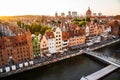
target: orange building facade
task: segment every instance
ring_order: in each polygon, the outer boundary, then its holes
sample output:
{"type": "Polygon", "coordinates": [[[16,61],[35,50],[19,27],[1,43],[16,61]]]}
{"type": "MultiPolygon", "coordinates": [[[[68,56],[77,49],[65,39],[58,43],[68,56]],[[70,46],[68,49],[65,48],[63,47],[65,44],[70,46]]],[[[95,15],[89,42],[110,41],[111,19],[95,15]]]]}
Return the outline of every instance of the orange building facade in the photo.
{"type": "Polygon", "coordinates": [[[0,66],[4,66],[10,64],[10,62],[11,58],[14,62],[15,63],[24,62],[22,61],[28,60],[32,60],[33,58],[33,52],[32,45],[31,41],[32,43],[31,38],[31,34],[29,30],[27,31],[23,34],[16,36],[4,37],[0,38],[0,66]]]}

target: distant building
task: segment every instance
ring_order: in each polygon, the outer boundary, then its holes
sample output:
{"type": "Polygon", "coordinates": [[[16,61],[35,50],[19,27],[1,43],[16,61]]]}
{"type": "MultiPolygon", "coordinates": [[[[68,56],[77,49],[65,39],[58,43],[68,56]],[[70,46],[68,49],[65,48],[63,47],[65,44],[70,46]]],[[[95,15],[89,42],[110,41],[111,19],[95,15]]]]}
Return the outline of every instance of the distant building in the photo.
{"type": "Polygon", "coordinates": [[[13,33],[13,31],[9,28],[8,24],[2,23],[0,23],[0,33],[1,35],[0,36],[15,36],[17,34],[13,33]]]}
{"type": "Polygon", "coordinates": [[[102,13],[98,13],[98,16],[102,16],[102,13]]]}
{"type": "Polygon", "coordinates": [[[78,16],[76,11],[72,12],[72,17],[77,17],[78,16]]]}
{"type": "Polygon", "coordinates": [[[71,11],[68,11],[68,17],[71,18],[72,16],[71,11]]]}
{"type": "Polygon", "coordinates": [[[93,16],[97,16],[97,13],[93,13],[93,16]]]}
{"type": "Polygon", "coordinates": [[[58,17],[58,13],[56,11],[55,16],[56,17],[58,17]]]}
{"type": "Polygon", "coordinates": [[[68,11],[68,16],[71,17],[71,11],[68,11]]]}
{"type": "Polygon", "coordinates": [[[88,7],[88,10],[86,12],[86,17],[91,17],[92,13],[92,10],[91,12],[90,7],[88,7]]]}
{"type": "Polygon", "coordinates": [[[65,13],[61,13],[61,17],[65,17],[65,13]]]}

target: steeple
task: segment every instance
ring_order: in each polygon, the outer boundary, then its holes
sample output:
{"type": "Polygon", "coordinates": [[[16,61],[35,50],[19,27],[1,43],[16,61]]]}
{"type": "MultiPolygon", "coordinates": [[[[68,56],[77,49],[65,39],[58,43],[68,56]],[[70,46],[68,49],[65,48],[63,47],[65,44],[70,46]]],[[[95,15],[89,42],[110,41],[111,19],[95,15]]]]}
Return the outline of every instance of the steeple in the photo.
{"type": "Polygon", "coordinates": [[[90,10],[90,6],[88,6],[88,10],[90,10]]]}
{"type": "Polygon", "coordinates": [[[89,17],[91,16],[92,12],[90,9],[90,6],[89,6],[87,11],[86,12],[86,16],[89,17]]]}
{"type": "Polygon", "coordinates": [[[58,15],[57,11],[56,10],[55,17],[59,16],[58,15]]]}

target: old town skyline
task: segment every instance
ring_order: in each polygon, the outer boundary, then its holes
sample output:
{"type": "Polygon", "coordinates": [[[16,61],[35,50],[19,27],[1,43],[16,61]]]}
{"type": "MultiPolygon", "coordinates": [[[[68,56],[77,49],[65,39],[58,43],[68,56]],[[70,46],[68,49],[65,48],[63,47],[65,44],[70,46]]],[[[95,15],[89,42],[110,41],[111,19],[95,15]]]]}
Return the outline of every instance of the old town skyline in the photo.
{"type": "Polygon", "coordinates": [[[109,3],[108,0],[80,0],[72,1],[74,0],[65,1],[63,0],[59,1],[55,1],[53,0],[48,2],[48,0],[41,1],[35,0],[37,1],[20,0],[21,1],[12,0],[8,1],[10,0],[5,0],[0,3],[0,12],[1,10],[0,16],[6,16],[23,15],[51,15],[53,16],[55,12],[62,13],[63,11],[66,15],[68,11],[77,11],[79,15],[84,15],[86,10],[88,7],[89,5],[90,7],[94,14],[95,13],[103,13],[103,15],[110,15],[108,16],[115,15],[119,15],[120,13],[120,5],[119,7],[120,1],[118,0],[109,0],[109,3]]]}

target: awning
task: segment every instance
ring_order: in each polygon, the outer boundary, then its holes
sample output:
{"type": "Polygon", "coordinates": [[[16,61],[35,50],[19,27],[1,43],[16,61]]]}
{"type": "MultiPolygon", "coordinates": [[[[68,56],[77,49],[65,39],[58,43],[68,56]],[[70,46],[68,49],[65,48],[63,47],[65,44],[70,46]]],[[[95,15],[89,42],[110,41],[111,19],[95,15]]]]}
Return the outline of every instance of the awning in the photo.
{"type": "Polygon", "coordinates": [[[77,46],[71,46],[71,49],[78,49],[79,48],[78,44],[77,46]]]}
{"type": "Polygon", "coordinates": [[[87,45],[85,44],[80,44],[79,46],[80,48],[87,47],[87,45]]]}
{"type": "Polygon", "coordinates": [[[55,53],[58,52],[54,49],[50,49],[49,52],[51,53],[55,53]]]}

